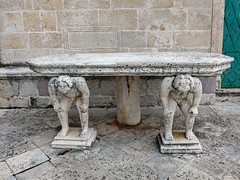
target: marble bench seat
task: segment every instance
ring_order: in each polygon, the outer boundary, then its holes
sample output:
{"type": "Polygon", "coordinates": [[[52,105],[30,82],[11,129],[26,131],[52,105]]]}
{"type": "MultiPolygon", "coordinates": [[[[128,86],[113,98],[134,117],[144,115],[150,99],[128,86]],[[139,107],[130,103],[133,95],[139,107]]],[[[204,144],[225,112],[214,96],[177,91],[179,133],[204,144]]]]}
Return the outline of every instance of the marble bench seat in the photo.
{"type": "MultiPolygon", "coordinates": [[[[62,54],[36,58],[27,62],[31,69],[35,72],[50,76],[59,76],[59,78],[51,78],[49,85],[50,97],[54,97],[52,102],[57,102],[57,90],[63,94],[67,95],[68,99],[60,97],[65,104],[61,106],[67,107],[71,106],[73,99],[78,97],[76,104],[78,108],[81,117],[85,117],[85,120],[81,120],[83,132],[87,132],[88,120],[88,114],[85,109],[81,104],[88,105],[89,91],[83,76],[115,76],[117,87],[117,119],[118,123],[126,125],[137,125],[140,121],[140,76],[160,76],[164,77],[161,90],[159,90],[164,110],[165,134],[165,140],[169,141],[173,140],[172,128],[173,116],[175,112],[176,106],[179,106],[186,119],[186,130],[185,137],[190,140],[195,138],[192,129],[194,119],[198,113],[197,110],[202,94],[202,84],[198,77],[215,77],[219,75],[224,71],[230,67],[230,63],[234,58],[218,54],[191,52],[175,52],[151,53],[110,53],[72,54],[62,54]],[[77,84],[73,89],[66,87],[73,83],[77,84]],[[65,87],[60,87],[62,83],[65,87]],[[69,75],[67,77],[61,75],[69,75]],[[69,76],[73,76],[71,79],[69,76]]],[[[162,142],[162,152],[201,152],[201,148],[199,142],[195,142],[187,141],[190,143],[188,147],[183,146],[181,150],[177,140],[177,145],[162,142]],[[183,151],[183,149],[188,149],[187,151],[183,151]]],[[[67,114],[58,106],[62,105],[58,103],[53,107],[58,114],[63,127],[64,125],[62,118],[66,118],[67,114]]],[[[56,144],[55,147],[72,147],[75,142],[70,140],[67,146],[64,144],[56,144]]],[[[68,132],[68,128],[62,128],[61,135],[65,136],[68,132]]],[[[93,135],[89,134],[89,137],[96,137],[96,132],[93,135]]],[[[159,142],[164,135],[159,137],[159,142]]],[[[60,137],[61,141],[67,141],[60,137]]],[[[89,144],[88,141],[84,142],[85,144],[89,144]]],[[[56,138],[55,143],[59,143],[56,138]]],[[[77,140],[77,137],[72,138],[77,140]]]]}
{"type": "Polygon", "coordinates": [[[54,76],[64,75],[75,76],[116,76],[117,88],[118,121],[120,124],[134,125],[140,123],[140,80],[139,76],[174,76],[180,74],[187,74],[198,77],[209,76],[213,77],[218,75],[230,67],[230,62],[233,61],[233,58],[219,54],[192,52],[183,52],[185,53],[173,52],[155,53],[149,52],[151,53],[102,53],[80,54],[63,54],[41,57],[30,60],[27,62],[32,70],[42,74],[54,76]]]}

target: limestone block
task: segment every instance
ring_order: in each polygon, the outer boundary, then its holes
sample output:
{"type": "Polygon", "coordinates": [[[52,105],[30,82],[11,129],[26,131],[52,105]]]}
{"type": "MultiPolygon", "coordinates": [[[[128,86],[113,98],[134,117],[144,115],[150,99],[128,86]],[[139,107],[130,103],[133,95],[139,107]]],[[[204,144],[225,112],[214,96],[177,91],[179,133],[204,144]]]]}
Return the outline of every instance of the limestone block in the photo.
{"type": "Polygon", "coordinates": [[[149,31],[147,34],[147,47],[151,47],[164,48],[170,48],[171,46],[172,38],[172,34],[171,32],[155,31],[149,31]]]}
{"type": "Polygon", "coordinates": [[[63,44],[62,33],[32,33],[28,36],[30,36],[30,44],[32,48],[62,48],[63,44]]]}
{"type": "Polygon", "coordinates": [[[3,108],[9,108],[10,106],[10,102],[8,101],[12,98],[4,98],[0,97],[0,107],[3,108]]]}
{"type": "Polygon", "coordinates": [[[101,81],[100,85],[101,91],[101,95],[115,96],[116,94],[116,84],[114,80],[104,80],[102,81],[101,81]]]}
{"type": "Polygon", "coordinates": [[[82,48],[80,49],[97,48],[116,48],[117,46],[117,32],[70,32],[68,33],[69,41],[69,48],[71,49],[82,48]]]}
{"type": "Polygon", "coordinates": [[[0,95],[1,97],[5,97],[8,98],[13,96],[16,95],[16,94],[18,90],[18,84],[16,82],[12,82],[8,80],[0,80],[0,95]]]}
{"type": "Polygon", "coordinates": [[[189,29],[194,30],[210,30],[212,21],[211,23],[212,10],[210,9],[189,9],[188,14],[188,25],[189,29]]]}
{"type": "Polygon", "coordinates": [[[130,0],[132,1],[126,0],[112,0],[111,3],[111,8],[142,8],[146,7],[147,3],[147,0],[130,0]]]}
{"type": "Polygon", "coordinates": [[[40,14],[37,12],[23,12],[24,27],[25,31],[41,31],[41,29],[40,14]]]}
{"type": "Polygon", "coordinates": [[[41,13],[42,23],[42,27],[43,31],[56,31],[56,13],[54,12],[43,12],[41,13]]]}
{"type": "Polygon", "coordinates": [[[182,0],[183,2],[183,7],[186,8],[212,8],[212,1],[206,0],[200,0],[202,1],[196,0],[190,0],[192,1],[186,0],[182,0]]]}
{"type": "Polygon", "coordinates": [[[184,9],[147,9],[145,10],[140,10],[139,13],[139,29],[142,30],[159,30],[163,31],[176,30],[181,30],[186,29],[187,19],[187,11],[184,9]]]}
{"type": "Polygon", "coordinates": [[[59,11],[57,12],[58,28],[60,30],[62,30],[66,28],[78,28],[82,26],[93,26],[98,24],[98,11],[96,10],[82,10],[80,11],[59,11]]]}
{"type": "Polygon", "coordinates": [[[161,0],[155,1],[157,0],[152,0],[150,1],[151,3],[153,8],[172,8],[174,3],[174,0],[161,0]]]}
{"type": "Polygon", "coordinates": [[[3,12],[0,12],[0,20],[1,18],[0,25],[0,32],[3,32],[5,30],[5,26],[4,28],[5,24],[5,17],[3,16],[5,16],[3,12]]]}
{"type": "Polygon", "coordinates": [[[35,96],[38,95],[37,88],[37,86],[34,81],[24,81],[26,82],[22,82],[20,89],[20,96],[25,97],[31,96],[35,96]]]}
{"type": "Polygon", "coordinates": [[[10,107],[29,107],[30,105],[30,101],[29,97],[12,97],[14,98],[10,99],[10,107]]]}
{"type": "Polygon", "coordinates": [[[65,10],[76,9],[106,9],[110,7],[110,0],[97,0],[91,1],[93,0],[65,0],[64,3],[64,8],[65,10]]]}
{"type": "Polygon", "coordinates": [[[47,97],[43,96],[45,97],[40,96],[39,97],[35,99],[34,106],[39,107],[49,107],[51,105],[50,100],[48,96],[47,97]]]}
{"type": "Polygon", "coordinates": [[[182,8],[183,6],[182,0],[174,0],[174,7],[177,8],[182,8]]]}
{"type": "Polygon", "coordinates": [[[179,47],[187,47],[191,48],[196,47],[194,48],[201,47],[210,47],[210,38],[211,32],[209,31],[192,31],[190,32],[179,32],[173,33],[173,46],[174,48],[179,47]]]}
{"type": "Polygon", "coordinates": [[[7,159],[6,161],[10,168],[13,174],[16,174],[31,168],[36,166],[50,159],[39,149],[33,149],[35,150],[28,151],[22,154],[16,156],[12,158],[7,159]]]}
{"type": "Polygon", "coordinates": [[[33,0],[34,5],[34,9],[37,10],[62,10],[63,8],[63,1],[55,0],[33,0]]]}
{"type": "Polygon", "coordinates": [[[134,9],[129,10],[125,9],[123,10],[99,10],[99,24],[103,26],[120,26],[121,29],[126,30],[133,30],[137,29],[137,10],[132,10],[134,9]]]}
{"type": "Polygon", "coordinates": [[[29,42],[29,38],[28,34],[23,33],[19,34],[18,33],[14,34],[4,34],[2,37],[1,45],[3,49],[24,49],[28,47],[29,42]]]}
{"type": "Polygon", "coordinates": [[[23,19],[21,13],[19,12],[9,12],[5,13],[5,32],[20,32],[24,31],[23,19]]]}
{"type": "Polygon", "coordinates": [[[32,10],[33,8],[33,1],[31,0],[24,0],[24,8],[27,10],[32,10]]]}
{"type": "Polygon", "coordinates": [[[10,170],[7,164],[5,163],[7,162],[2,161],[4,162],[0,162],[0,178],[3,179],[7,179],[11,177],[12,175],[13,177],[13,175],[10,170]]]}
{"type": "Polygon", "coordinates": [[[1,1],[0,7],[0,11],[8,11],[23,10],[24,8],[24,0],[5,0],[1,1]]]}
{"type": "Polygon", "coordinates": [[[146,32],[142,31],[121,31],[121,47],[146,47],[146,32]]]}

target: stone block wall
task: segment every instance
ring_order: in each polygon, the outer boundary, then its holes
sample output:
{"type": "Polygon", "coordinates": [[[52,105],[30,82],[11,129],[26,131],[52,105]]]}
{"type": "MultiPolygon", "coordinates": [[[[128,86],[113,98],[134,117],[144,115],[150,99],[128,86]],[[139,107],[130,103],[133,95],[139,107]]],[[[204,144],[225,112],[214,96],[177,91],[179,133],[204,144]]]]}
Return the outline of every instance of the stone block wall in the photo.
{"type": "MultiPolygon", "coordinates": [[[[93,53],[116,52],[145,52],[178,51],[191,51],[212,52],[215,44],[221,47],[221,43],[211,43],[222,33],[217,33],[219,24],[215,25],[211,20],[219,21],[218,16],[222,11],[224,0],[122,0],[1,0],[0,5],[0,67],[4,68],[4,73],[0,73],[0,108],[7,107],[47,107],[49,104],[47,93],[47,81],[50,77],[43,77],[33,73],[32,76],[27,76],[21,75],[17,77],[6,72],[9,66],[17,67],[26,65],[25,61],[30,58],[47,55],[65,53],[93,53]]],[[[87,79],[91,93],[91,106],[115,106],[115,87],[114,78],[108,77],[92,77],[87,79]]],[[[161,78],[149,77],[142,77],[142,106],[156,105],[159,104],[159,89],[161,78]]],[[[215,94],[212,90],[206,94],[207,99],[209,94],[215,94]]],[[[212,87],[216,88],[213,82],[212,87]]]]}
{"type": "Polygon", "coordinates": [[[8,65],[24,64],[24,60],[34,57],[52,54],[67,53],[108,52],[167,51],[199,51],[210,52],[211,44],[212,0],[129,0],[27,0],[1,0],[0,7],[1,57],[1,64],[8,65]]]}

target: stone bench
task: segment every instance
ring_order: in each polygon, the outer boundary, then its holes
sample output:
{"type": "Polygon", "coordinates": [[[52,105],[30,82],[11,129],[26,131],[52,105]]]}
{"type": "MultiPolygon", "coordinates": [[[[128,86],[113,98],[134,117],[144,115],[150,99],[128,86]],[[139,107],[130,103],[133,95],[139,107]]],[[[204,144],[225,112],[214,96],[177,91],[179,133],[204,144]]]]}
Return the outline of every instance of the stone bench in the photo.
{"type": "MultiPolygon", "coordinates": [[[[215,77],[219,75],[224,71],[230,67],[230,62],[233,61],[233,58],[219,54],[188,52],[181,53],[177,52],[154,53],[102,53],[80,54],[71,55],[67,54],[56,55],[36,58],[28,61],[30,68],[36,72],[46,75],[54,76],[67,75],[76,77],[83,76],[115,76],[117,85],[117,119],[118,123],[128,125],[135,125],[139,123],[141,118],[140,115],[140,76],[159,76],[166,77],[163,86],[170,86],[165,89],[160,89],[163,95],[167,89],[172,89],[167,92],[167,97],[170,93],[175,102],[177,98],[181,98],[181,93],[173,95],[176,90],[172,88],[175,76],[180,75],[179,79],[187,79],[185,83],[192,81],[197,87],[196,83],[198,83],[198,90],[192,90],[194,95],[201,97],[201,82],[197,80],[197,77],[215,77]]],[[[161,97],[163,105],[165,97],[161,97]]],[[[167,138],[167,140],[171,141],[171,135],[167,138]]],[[[84,80],[73,80],[76,81],[80,81],[84,83],[84,80]]],[[[200,104],[196,101],[196,105],[200,104]]],[[[193,110],[193,115],[196,110],[193,110]]]]}

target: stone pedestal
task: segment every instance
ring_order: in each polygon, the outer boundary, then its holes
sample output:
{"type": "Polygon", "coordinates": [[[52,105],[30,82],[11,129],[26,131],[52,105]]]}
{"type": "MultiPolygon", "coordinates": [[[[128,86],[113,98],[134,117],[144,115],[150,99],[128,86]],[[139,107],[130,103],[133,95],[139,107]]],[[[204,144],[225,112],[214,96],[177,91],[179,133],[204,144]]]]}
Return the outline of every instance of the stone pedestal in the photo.
{"type": "Polygon", "coordinates": [[[60,136],[61,130],[54,139],[54,140],[51,144],[52,148],[61,148],[80,149],[90,149],[92,145],[93,142],[95,141],[97,134],[96,130],[92,129],[94,128],[89,128],[87,134],[83,136],[80,136],[81,130],[81,128],[70,128],[66,136],[60,136]]]}
{"type": "Polygon", "coordinates": [[[140,77],[138,76],[125,76],[121,77],[116,77],[117,91],[117,119],[118,123],[125,125],[136,125],[141,122],[140,121],[141,116],[140,118],[141,113],[140,108],[140,77]]]}
{"type": "Polygon", "coordinates": [[[185,135],[185,131],[181,130],[176,130],[174,131],[173,132],[173,139],[174,140],[170,141],[165,140],[164,135],[164,131],[160,131],[160,133],[157,137],[159,144],[161,153],[167,153],[171,154],[171,153],[190,154],[195,154],[202,153],[202,148],[199,141],[195,135],[194,134],[194,138],[191,140],[186,139],[185,135]]]}

